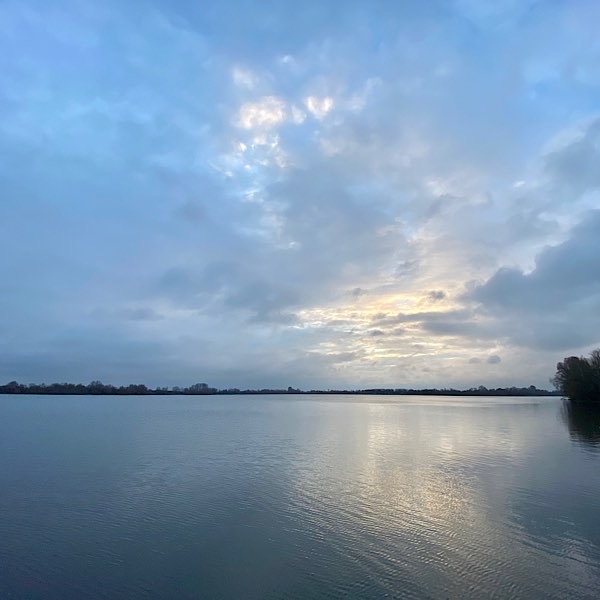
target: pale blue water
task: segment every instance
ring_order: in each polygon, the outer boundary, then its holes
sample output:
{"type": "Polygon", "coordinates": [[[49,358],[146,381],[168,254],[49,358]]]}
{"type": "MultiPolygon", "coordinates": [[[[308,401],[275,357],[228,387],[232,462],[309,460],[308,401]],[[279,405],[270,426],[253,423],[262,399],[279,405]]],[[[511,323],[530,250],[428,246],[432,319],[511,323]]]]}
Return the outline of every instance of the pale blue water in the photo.
{"type": "Polygon", "coordinates": [[[0,396],[0,598],[246,598],[596,598],[600,597],[600,428],[595,416],[565,413],[560,399],[479,399],[424,397],[237,396],[233,397],[98,397],[0,396]]]}

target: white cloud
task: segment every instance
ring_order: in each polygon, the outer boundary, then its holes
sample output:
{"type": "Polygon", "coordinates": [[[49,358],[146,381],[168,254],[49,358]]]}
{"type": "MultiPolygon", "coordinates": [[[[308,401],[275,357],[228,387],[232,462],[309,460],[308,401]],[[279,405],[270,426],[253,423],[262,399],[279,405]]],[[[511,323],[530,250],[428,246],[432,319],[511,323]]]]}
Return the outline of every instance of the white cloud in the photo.
{"type": "Polygon", "coordinates": [[[275,96],[266,96],[256,102],[249,102],[242,105],[237,115],[236,124],[243,129],[271,129],[284,122],[286,118],[286,104],[282,99],[275,96]]]}
{"type": "Polygon", "coordinates": [[[305,98],[305,105],[310,113],[319,120],[324,119],[334,106],[334,99],[328,96],[320,98],[315,96],[309,96],[305,98]]]}

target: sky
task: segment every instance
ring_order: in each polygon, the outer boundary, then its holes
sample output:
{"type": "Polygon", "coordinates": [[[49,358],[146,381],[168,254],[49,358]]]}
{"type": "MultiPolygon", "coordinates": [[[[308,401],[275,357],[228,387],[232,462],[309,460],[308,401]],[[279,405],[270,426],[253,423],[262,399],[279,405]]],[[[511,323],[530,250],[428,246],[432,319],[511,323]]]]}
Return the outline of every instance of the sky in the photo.
{"type": "Polygon", "coordinates": [[[451,387],[531,385],[548,388],[558,360],[600,346],[600,3],[593,0],[395,0],[391,1],[183,0],[1,0],[0,5],[0,381],[140,383],[169,386],[205,382],[217,387],[451,387]]]}

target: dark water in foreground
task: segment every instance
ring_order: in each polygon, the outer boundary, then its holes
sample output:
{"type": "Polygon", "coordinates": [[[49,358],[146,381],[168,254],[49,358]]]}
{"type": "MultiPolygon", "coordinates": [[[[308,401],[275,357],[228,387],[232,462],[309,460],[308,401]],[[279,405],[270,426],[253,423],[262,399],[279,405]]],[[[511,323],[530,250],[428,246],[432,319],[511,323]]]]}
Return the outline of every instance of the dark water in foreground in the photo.
{"type": "Polygon", "coordinates": [[[0,396],[0,598],[383,598],[599,598],[600,589],[600,430],[587,415],[565,413],[560,399],[480,399],[429,397],[98,397],[0,396]]]}

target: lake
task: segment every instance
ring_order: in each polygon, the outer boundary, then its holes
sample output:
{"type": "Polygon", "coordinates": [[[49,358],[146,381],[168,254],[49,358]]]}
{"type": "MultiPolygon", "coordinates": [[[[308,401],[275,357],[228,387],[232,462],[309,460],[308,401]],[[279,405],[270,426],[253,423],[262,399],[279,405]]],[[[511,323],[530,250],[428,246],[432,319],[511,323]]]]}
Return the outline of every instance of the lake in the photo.
{"type": "Polygon", "coordinates": [[[10,598],[170,598],[570,598],[598,598],[600,587],[600,430],[596,416],[567,410],[559,398],[482,398],[288,395],[179,397],[0,396],[0,598],[10,598]]]}

